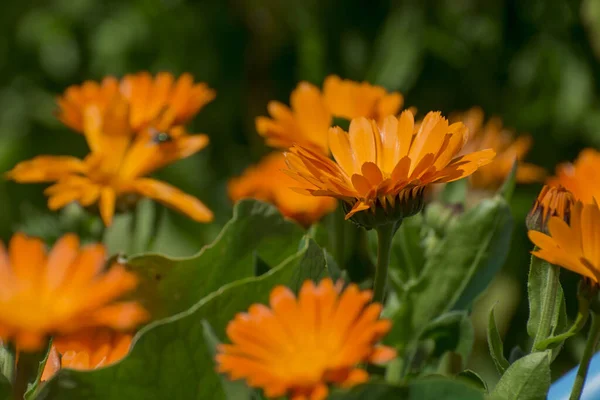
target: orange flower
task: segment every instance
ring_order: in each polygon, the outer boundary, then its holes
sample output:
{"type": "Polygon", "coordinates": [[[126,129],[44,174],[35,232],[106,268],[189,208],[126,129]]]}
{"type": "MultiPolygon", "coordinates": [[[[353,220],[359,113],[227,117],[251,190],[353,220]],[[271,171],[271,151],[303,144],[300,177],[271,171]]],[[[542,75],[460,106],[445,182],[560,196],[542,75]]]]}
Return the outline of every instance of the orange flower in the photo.
{"type": "Polygon", "coordinates": [[[282,171],[286,166],[284,157],[282,153],[275,152],[268,155],[260,161],[258,165],[249,167],[241,177],[230,180],[228,187],[230,197],[234,202],[247,197],[253,198],[274,204],[284,216],[291,218],[303,225],[308,226],[317,221],[324,215],[336,208],[337,202],[331,198],[308,198],[289,189],[296,182],[282,171]]]}
{"type": "Polygon", "coordinates": [[[66,368],[80,370],[86,370],[95,369],[107,366],[117,362],[124,358],[128,353],[131,346],[133,335],[129,333],[116,332],[106,329],[97,329],[84,331],[71,335],[57,338],[53,341],[53,345],[42,375],[42,381],[48,381],[60,368],[66,368]]]}
{"type": "MultiPolygon", "coordinates": [[[[60,108],[58,118],[69,127],[88,136],[92,136],[100,131],[103,123],[120,101],[128,104],[128,123],[130,131],[139,132],[145,128],[152,127],[158,130],[166,130],[170,127],[186,123],[205,105],[214,99],[216,93],[204,83],[194,83],[191,74],[183,74],[176,81],[170,73],[160,72],[153,78],[147,71],[127,75],[119,82],[115,77],[107,77],[101,83],[86,81],[80,86],[75,85],[68,88],[57,100],[60,108]]],[[[94,140],[88,137],[88,141],[93,150],[94,140]]]]}
{"type": "Polygon", "coordinates": [[[549,219],[554,216],[558,217],[569,223],[571,213],[571,209],[574,202],[574,198],[571,192],[570,192],[560,185],[553,187],[545,185],[542,189],[535,202],[526,219],[527,229],[541,231],[547,233],[547,224],[549,219]]]}
{"type": "Polygon", "coordinates": [[[366,362],[383,363],[395,358],[395,351],[389,347],[376,346],[376,342],[390,330],[392,324],[387,320],[380,320],[381,305],[377,303],[369,304],[372,296],[370,291],[360,291],[357,285],[351,284],[340,294],[340,286],[335,287],[330,279],[325,279],[316,287],[312,281],[306,281],[302,286],[298,298],[286,287],[278,286],[270,293],[270,308],[260,304],[253,304],[247,313],[240,313],[227,325],[227,334],[233,344],[222,344],[216,357],[219,372],[228,374],[232,380],[246,379],[250,386],[264,389],[266,396],[272,398],[288,394],[291,400],[309,399],[314,400],[326,399],[328,392],[327,383],[334,383],[346,388],[368,380],[368,373],[356,365],[366,362]]]}
{"type": "Polygon", "coordinates": [[[385,89],[379,86],[373,86],[366,82],[359,83],[348,80],[341,80],[338,76],[331,75],[325,79],[322,94],[316,86],[302,81],[291,94],[290,99],[291,108],[281,103],[274,101],[269,102],[268,109],[272,119],[265,117],[256,117],[256,127],[259,134],[265,137],[268,145],[280,148],[287,148],[295,144],[310,148],[324,155],[329,155],[328,138],[327,132],[333,121],[333,117],[350,119],[358,117],[374,118],[381,122],[387,115],[397,115],[403,104],[403,96],[397,92],[387,93],[385,89]]]}
{"type": "Polygon", "coordinates": [[[465,154],[487,148],[493,149],[497,155],[492,163],[476,171],[471,177],[472,186],[483,188],[495,188],[501,185],[510,172],[515,159],[519,161],[516,180],[522,183],[529,183],[542,181],[546,175],[545,169],[532,164],[521,162],[530,149],[532,142],[532,138],[526,134],[515,138],[513,134],[502,126],[501,120],[493,117],[483,124],[484,117],[483,112],[480,108],[474,107],[455,119],[462,122],[468,127],[470,134],[469,140],[464,149],[465,154]]]}
{"type": "Polygon", "coordinates": [[[337,127],[329,129],[329,141],[335,162],[311,150],[298,146],[292,147],[286,155],[290,175],[303,185],[296,189],[302,193],[315,196],[330,196],[343,200],[347,213],[347,219],[359,212],[370,209],[372,214],[384,213],[384,218],[392,217],[398,219],[411,215],[419,211],[419,202],[422,207],[422,191],[428,184],[453,181],[469,175],[493,159],[495,151],[487,149],[457,157],[467,139],[465,126],[461,123],[449,125],[439,112],[429,112],[414,135],[414,117],[410,111],[404,111],[399,118],[388,116],[379,127],[375,121],[362,118],[353,119],[348,133],[337,127]]]}
{"type": "Polygon", "coordinates": [[[600,152],[594,149],[589,148],[583,150],[579,155],[574,164],[568,163],[564,163],[557,166],[556,171],[556,177],[551,178],[548,183],[552,185],[560,184],[572,192],[575,197],[585,203],[590,203],[594,201],[600,202],[600,152]]]}
{"type": "Polygon", "coordinates": [[[80,88],[70,88],[64,97],[72,102],[60,100],[63,108],[59,117],[69,125],[83,130],[91,152],[84,160],[66,156],[39,156],[31,160],[20,163],[6,174],[7,178],[21,183],[56,182],[44,192],[49,196],[48,205],[50,209],[57,210],[75,200],[85,207],[98,203],[100,214],[105,224],[110,225],[116,210],[125,210],[141,196],[152,198],[187,215],[198,222],[210,222],[213,216],[210,210],[197,199],[163,182],[144,177],[153,171],[193,154],[208,145],[208,137],[202,134],[188,135],[182,126],[170,126],[187,120],[203,104],[200,98],[201,87],[191,86],[189,75],[182,76],[160,103],[160,107],[149,103],[146,110],[161,109],[153,113],[144,111],[143,93],[154,93],[158,95],[169,82],[169,75],[159,75],[152,86],[151,78],[144,73],[124,78],[121,85],[124,95],[119,92],[115,81],[107,78],[101,87],[89,81],[80,88]]]}
{"type": "Polygon", "coordinates": [[[584,204],[578,201],[572,208],[569,224],[559,217],[551,217],[548,223],[549,235],[536,231],[529,230],[528,234],[531,241],[541,249],[531,253],[553,264],[559,265],[580,275],[590,279],[597,285],[600,280],[600,225],[600,209],[596,203],[584,204]]]}
{"type": "Polygon", "coordinates": [[[132,290],[137,284],[137,278],[118,263],[103,272],[107,252],[101,244],[94,244],[79,248],[79,239],[74,234],[67,234],[57,241],[48,254],[41,240],[16,233],[10,241],[8,254],[0,241],[0,340],[13,341],[17,348],[24,351],[39,350],[47,336],[69,334],[85,328],[104,326],[120,330],[132,328],[149,317],[146,312],[137,302],[113,302],[119,297],[132,290]]]}

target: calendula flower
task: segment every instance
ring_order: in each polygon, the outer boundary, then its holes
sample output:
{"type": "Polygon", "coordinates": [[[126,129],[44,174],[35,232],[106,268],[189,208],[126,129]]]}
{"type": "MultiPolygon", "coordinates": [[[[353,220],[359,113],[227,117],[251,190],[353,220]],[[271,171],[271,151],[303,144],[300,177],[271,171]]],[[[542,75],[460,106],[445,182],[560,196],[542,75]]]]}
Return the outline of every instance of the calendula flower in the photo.
{"type": "Polygon", "coordinates": [[[496,152],[496,156],[492,163],[477,170],[470,178],[474,187],[487,189],[499,187],[504,181],[511,171],[514,161],[518,161],[516,181],[522,183],[542,182],[546,175],[545,169],[522,161],[532,145],[532,138],[526,134],[515,138],[513,133],[503,127],[501,120],[497,118],[491,118],[484,124],[484,114],[480,108],[474,107],[463,114],[457,116],[456,120],[464,123],[469,130],[469,140],[464,149],[464,153],[490,148],[496,152]]]}
{"type": "Polygon", "coordinates": [[[155,78],[147,72],[126,75],[119,81],[113,77],[107,77],[100,83],[89,81],[69,87],[62,96],[58,97],[59,111],[57,116],[61,121],[74,130],[85,134],[93,151],[95,148],[96,136],[107,130],[102,128],[108,119],[112,119],[116,107],[123,103],[127,104],[127,123],[130,131],[137,132],[150,127],[160,131],[167,130],[173,126],[185,124],[205,105],[214,99],[216,93],[204,83],[194,83],[192,76],[186,73],[175,79],[172,74],[164,72],[158,73],[155,78]]]}
{"type": "Polygon", "coordinates": [[[556,176],[550,179],[548,183],[552,185],[560,184],[573,193],[575,197],[585,203],[600,202],[600,152],[594,149],[589,148],[583,150],[579,155],[574,164],[570,163],[564,163],[557,166],[556,171],[556,176]]]}
{"type": "Polygon", "coordinates": [[[133,336],[129,333],[116,332],[108,329],[96,329],[92,330],[86,330],[75,334],[57,338],[53,341],[48,361],[45,366],[41,380],[44,381],[49,380],[60,368],[66,368],[80,370],[88,370],[95,369],[107,366],[117,362],[124,358],[128,353],[131,346],[133,336]]]}
{"type": "Polygon", "coordinates": [[[600,227],[600,209],[596,203],[584,204],[578,201],[571,210],[570,223],[565,222],[563,218],[557,217],[551,217],[548,223],[549,234],[530,230],[528,233],[530,240],[540,249],[531,253],[553,264],[561,266],[591,280],[597,285],[600,279],[600,253],[599,249],[600,227]]]}
{"type": "Polygon", "coordinates": [[[304,226],[308,226],[317,221],[323,216],[334,209],[338,202],[331,198],[308,198],[290,189],[295,181],[281,170],[286,168],[284,154],[276,152],[268,155],[256,165],[248,168],[241,177],[230,180],[228,186],[230,199],[235,202],[243,198],[253,198],[274,204],[284,216],[295,220],[304,226]]]}
{"type": "Polygon", "coordinates": [[[307,281],[302,285],[297,299],[290,289],[279,285],[270,294],[270,308],[260,304],[252,305],[247,313],[240,313],[227,326],[227,334],[233,344],[222,344],[216,357],[219,371],[228,375],[232,380],[245,379],[250,386],[263,389],[267,397],[272,398],[287,395],[293,400],[309,399],[314,400],[326,399],[328,392],[328,383],[348,387],[367,381],[368,373],[357,365],[364,362],[382,363],[395,358],[394,349],[376,345],[377,341],[391,329],[391,321],[378,319],[382,308],[379,303],[370,303],[372,295],[370,291],[360,291],[356,284],[351,284],[340,294],[340,286],[335,286],[330,279],[323,279],[317,287],[312,281],[307,281]]]}
{"type": "Polygon", "coordinates": [[[291,94],[290,99],[291,108],[281,103],[274,101],[269,102],[268,109],[271,118],[261,117],[256,118],[256,127],[259,134],[265,137],[268,145],[279,148],[287,148],[295,144],[310,148],[325,155],[329,155],[328,136],[327,132],[333,121],[333,117],[349,119],[360,117],[374,118],[381,122],[385,116],[398,114],[403,104],[403,96],[397,92],[388,93],[383,87],[371,85],[365,82],[360,83],[347,80],[342,80],[338,77],[331,75],[324,80],[323,93],[315,86],[306,82],[301,82],[291,94]]]}
{"type": "Polygon", "coordinates": [[[571,192],[560,186],[551,186],[545,185],[542,189],[535,202],[526,219],[527,229],[540,231],[548,233],[547,224],[550,217],[558,217],[569,223],[572,205],[574,204],[575,200],[571,192]]]}
{"type": "Polygon", "coordinates": [[[307,148],[294,145],[286,155],[289,169],[288,173],[302,185],[294,190],[309,195],[334,197],[342,200],[347,213],[346,219],[353,217],[354,221],[368,228],[396,221],[420,211],[423,203],[422,194],[424,188],[430,184],[457,180],[473,173],[480,167],[491,162],[495,154],[493,150],[488,149],[458,156],[467,140],[467,130],[462,123],[450,124],[439,112],[429,112],[414,135],[414,115],[409,111],[404,111],[399,118],[388,116],[381,125],[365,118],[352,119],[348,133],[338,127],[329,130],[329,143],[335,162],[307,148]]]}
{"type": "Polygon", "coordinates": [[[119,330],[131,329],[148,318],[147,313],[136,301],[116,302],[118,298],[135,288],[138,279],[121,265],[115,264],[105,272],[106,250],[100,243],[80,247],[77,235],[67,234],[57,241],[51,251],[47,252],[41,240],[16,233],[12,238],[7,251],[0,241],[0,339],[6,342],[13,342],[20,351],[31,351],[39,349],[50,335],[58,336],[75,332],[83,329],[103,326],[119,330]]]}
{"type": "Polygon", "coordinates": [[[106,81],[100,86],[87,83],[78,89],[71,88],[65,98],[101,99],[107,104],[95,100],[81,101],[80,107],[73,110],[61,102],[63,109],[59,115],[71,125],[82,128],[91,151],[83,160],[68,156],[41,156],[20,163],[5,176],[20,183],[57,182],[45,190],[50,210],[57,210],[74,201],[86,207],[97,203],[101,217],[107,226],[111,224],[115,211],[125,211],[141,197],[149,197],[179,211],[200,222],[210,222],[213,217],[212,212],[199,200],[166,183],[145,177],[156,170],[195,153],[208,145],[208,137],[202,134],[188,135],[182,126],[170,126],[190,117],[192,110],[197,110],[201,101],[191,95],[199,91],[188,85],[189,78],[181,77],[171,90],[170,101],[162,101],[161,111],[154,114],[144,112],[140,93],[154,93],[165,85],[159,83],[170,79],[158,77],[153,84],[145,74],[123,78],[121,86],[126,89],[109,89],[113,86],[106,81]],[[129,98],[120,92],[129,93],[129,98]]]}

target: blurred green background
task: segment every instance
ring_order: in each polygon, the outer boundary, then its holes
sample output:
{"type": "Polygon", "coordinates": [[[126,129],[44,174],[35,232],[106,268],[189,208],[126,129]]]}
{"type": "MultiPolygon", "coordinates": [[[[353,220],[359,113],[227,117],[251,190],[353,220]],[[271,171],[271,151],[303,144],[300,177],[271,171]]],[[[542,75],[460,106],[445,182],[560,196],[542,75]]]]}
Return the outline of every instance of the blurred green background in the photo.
{"type": "MultiPolygon", "coordinates": [[[[155,209],[162,226],[153,248],[171,255],[190,255],[212,239],[231,215],[231,206],[226,193],[226,181],[267,152],[254,128],[254,117],[266,114],[266,103],[273,99],[288,102],[289,94],[300,79],[320,84],[327,73],[378,84],[405,94],[405,103],[422,111],[441,110],[444,114],[478,105],[489,115],[501,116],[506,125],[534,136],[535,145],[527,160],[552,170],[557,162],[574,159],[583,146],[600,146],[600,1],[518,0],[369,1],[297,0],[241,0],[219,1],[163,0],[3,0],[0,10],[0,172],[8,171],[19,161],[41,154],[86,154],[84,137],[70,131],[54,118],[54,96],[73,83],[141,70],[191,73],[217,90],[217,100],[205,107],[193,122],[189,131],[207,133],[212,141],[207,150],[158,172],[159,177],[199,197],[217,214],[215,223],[204,226],[160,207],[155,209]]],[[[485,328],[488,309],[495,303],[501,332],[506,335],[505,348],[527,347],[525,325],[527,317],[526,279],[530,247],[522,221],[541,185],[519,186],[512,205],[517,223],[507,266],[475,309],[473,318],[478,328],[478,342],[471,365],[493,384],[497,377],[486,353],[485,328]]],[[[51,238],[70,228],[46,209],[42,185],[22,185],[1,181],[0,186],[0,237],[5,240],[19,228],[51,238]]],[[[552,371],[558,376],[574,365],[582,350],[580,338],[569,343],[552,371]]],[[[563,272],[568,304],[572,312],[576,278],[563,272]]]]}

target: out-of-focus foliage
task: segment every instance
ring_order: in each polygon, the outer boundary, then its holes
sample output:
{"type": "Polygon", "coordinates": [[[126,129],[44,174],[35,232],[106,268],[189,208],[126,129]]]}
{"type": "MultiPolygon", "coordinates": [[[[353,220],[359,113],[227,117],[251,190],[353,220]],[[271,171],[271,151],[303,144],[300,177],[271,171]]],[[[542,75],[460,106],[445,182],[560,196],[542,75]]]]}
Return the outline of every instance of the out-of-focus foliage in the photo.
{"type": "MultiPolygon", "coordinates": [[[[209,134],[211,142],[205,151],[158,172],[165,180],[202,199],[216,213],[216,223],[200,225],[162,207],[154,207],[152,219],[160,227],[155,238],[140,238],[141,243],[151,241],[151,249],[172,256],[190,256],[212,241],[233,212],[226,194],[226,181],[267,152],[254,128],[254,117],[265,114],[267,100],[287,101],[290,92],[300,79],[319,84],[329,72],[357,80],[367,80],[404,93],[407,105],[416,106],[420,112],[438,108],[446,114],[478,104],[489,114],[501,116],[506,126],[532,134],[535,143],[528,160],[552,170],[557,162],[573,159],[582,146],[600,146],[600,6],[597,0],[488,0],[397,1],[271,0],[204,1],[180,0],[49,0],[44,2],[4,0],[0,12],[0,173],[8,170],[19,161],[41,154],[85,154],[85,140],[54,119],[54,96],[73,83],[141,70],[188,72],[217,90],[217,98],[195,118],[190,130],[209,134]]],[[[89,232],[91,236],[102,234],[96,222],[83,223],[67,208],[58,219],[46,209],[42,185],[21,185],[0,180],[0,237],[6,239],[18,228],[54,241],[64,231],[89,232]]],[[[520,286],[515,292],[525,299],[529,244],[522,222],[539,188],[518,186],[510,203],[515,223],[512,248],[502,276],[495,285],[520,286]]],[[[526,321],[528,313],[526,302],[515,308],[514,303],[493,293],[506,293],[501,286],[491,286],[492,301],[499,301],[497,315],[506,350],[525,343],[529,338],[522,322],[507,330],[507,321],[526,321]]],[[[128,216],[120,216],[106,238],[114,252],[144,247],[124,244],[120,238],[127,236],[128,216]]],[[[483,326],[476,325],[476,355],[487,351],[484,340],[489,307],[484,310],[483,326]]],[[[577,356],[570,351],[561,352],[554,375],[574,365],[577,356]]],[[[493,362],[488,357],[473,357],[484,375],[494,376],[493,362]]],[[[574,298],[574,280],[564,273],[565,298],[574,298]]],[[[571,315],[575,304],[566,303],[571,315]]]]}

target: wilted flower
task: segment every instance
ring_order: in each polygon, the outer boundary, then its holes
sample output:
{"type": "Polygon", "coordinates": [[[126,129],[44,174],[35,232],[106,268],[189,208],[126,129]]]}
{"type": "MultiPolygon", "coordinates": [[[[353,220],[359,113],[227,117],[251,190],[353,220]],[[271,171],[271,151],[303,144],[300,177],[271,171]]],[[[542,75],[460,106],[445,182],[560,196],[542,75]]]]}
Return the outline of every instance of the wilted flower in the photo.
{"type": "Polygon", "coordinates": [[[545,185],[542,189],[526,219],[526,225],[529,230],[535,230],[548,233],[547,223],[550,217],[558,217],[569,223],[571,212],[571,208],[575,201],[572,193],[561,186],[551,186],[545,185]]]}
{"type": "Polygon", "coordinates": [[[522,183],[542,182],[546,175],[545,169],[522,161],[532,145],[532,138],[526,134],[515,138],[513,133],[503,127],[502,122],[499,118],[491,118],[484,124],[484,114],[480,108],[475,107],[462,114],[457,115],[455,120],[464,122],[469,131],[469,139],[463,150],[464,154],[488,148],[493,149],[496,153],[495,159],[488,165],[477,170],[470,178],[474,187],[487,189],[499,187],[509,174],[515,160],[518,161],[516,180],[522,183]]]}
{"type": "Polygon", "coordinates": [[[256,165],[248,168],[241,177],[230,180],[228,187],[230,198],[235,202],[243,198],[253,198],[274,204],[283,215],[293,219],[305,226],[311,225],[336,207],[337,201],[331,198],[308,198],[289,189],[296,182],[281,170],[286,168],[285,159],[282,153],[275,152],[268,155],[256,165]]]}
{"type": "Polygon", "coordinates": [[[80,370],[89,370],[104,367],[119,361],[127,355],[131,346],[133,336],[129,333],[116,332],[106,329],[95,329],[93,330],[86,330],[75,334],[57,338],[53,340],[51,351],[43,372],[42,381],[49,380],[60,368],[66,368],[80,370]]]}
{"type": "Polygon", "coordinates": [[[540,249],[531,253],[536,256],[553,264],[561,266],[589,279],[597,285],[600,279],[600,253],[599,249],[600,243],[600,210],[596,203],[584,204],[578,201],[572,208],[569,224],[562,217],[551,217],[547,225],[549,234],[531,230],[528,232],[529,238],[540,249]]]}
{"type": "Polygon", "coordinates": [[[291,108],[281,103],[274,101],[269,102],[268,109],[271,118],[261,117],[256,118],[256,125],[258,133],[266,138],[268,146],[287,148],[297,144],[311,149],[325,155],[329,155],[328,136],[327,132],[333,122],[333,117],[349,119],[360,117],[372,118],[382,122],[385,116],[398,114],[403,104],[403,96],[397,92],[388,93],[383,87],[372,85],[366,82],[359,83],[348,80],[343,80],[336,76],[332,75],[325,79],[322,93],[317,87],[306,82],[301,82],[291,94],[290,99],[291,108]]]}
{"type": "Polygon", "coordinates": [[[121,265],[117,264],[104,272],[106,252],[101,244],[93,244],[79,248],[79,239],[74,234],[67,234],[57,241],[51,251],[47,254],[43,241],[17,233],[10,241],[8,253],[0,241],[0,339],[14,343],[17,348],[23,351],[39,350],[48,336],[68,334],[84,329],[103,326],[121,330],[130,329],[147,319],[147,313],[136,301],[114,302],[120,297],[135,288],[138,279],[121,265]]]}
{"type": "Polygon", "coordinates": [[[145,177],[156,170],[195,153],[208,145],[208,137],[202,134],[188,135],[182,126],[171,125],[186,121],[205,102],[204,89],[191,86],[190,76],[182,76],[172,88],[169,84],[172,80],[169,75],[161,75],[154,81],[144,74],[124,78],[120,86],[110,79],[104,81],[101,86],[87,81],[81,88],[70,88],[64,98],[58,99],[62,107],[59,117],[69,125],[77,129],[82,129],[91,151],[83,160],[67,156],[40,156],[20,163],[6,174],[7,178],[23,183],[46,182],[57,182],[44,191],[49,196],[48,205],[51,210],[59,209],[74,201],[86,207],[97,203],[105,225],[111,224],[115,211],[128,209],[140,197],[149,197],[177,210],[200,222],[210,222],[213,217],[211,211],[199,200],[166,183],[145,177]],[[160,107],[156,106],[151,99],[139,97],[144,93],[156,93],[160,107]],[[144,108],[144,101],[148,101],[148,109],[158,109],[154,114],[144,108]],[[164,87],[168,87],[169,96],[158,94],[165,92],[164,87]]]}
{"type": "Polygon", "coordinates": [[[329,143],[335,162],[309,149],[294,145],[286,155],[290,175],[302,185],[295,190],[308,195],[334,197],[343,201],[347,212],[346,219],[356,216],[353,220],[367,228],[396,221],[419,212],[423,204],[422,194],[425,187],[433,183],[450,182],[467,176],[492,160],[495,153],[489,149],[459,156],[467,138],[467,131],[462,123],[450,124],[439,112],[429,112],[414,134],[414,117],[410,111],[404,111],[399,118],[388,116],[380,126],[373,120],[362,118],[353,119],[348,133],[338,127],[329,130],[329,143]]]}
{"type": "Polygon", "coordinates": [[[391,321],[378,319],[382,308],[379,303],[370,303],[372,295],[370,291],[362,291],[353,283],[342,292],[329,279],[325,279],[317,286],[311,281],[304,282],[297,299],[290,289],[279,285],[270,294],[270,308],[260,304],[252,305],[247,313],[240,313],[227,325],[227,334],[233,344],[222,344],[216,357],[219,371],[228,375],[232,380],[245,379],[251,387],[262,388],[268,398],[289,395],[291,399],[304,399],[321,400],[327,397],[329,383],[347,387],[364,382],[369,378],[367,372],[357,366],[364,362],[382,363],[395,358],[394,349],[375,345],[391,328],[391,321]]]}
{"type": "Polygon", "coordinates": [[[556,167],[556,176],[550,179],[548,183],[552,185],[560,184],[573,193],[575,198],[585,203],[600,202],[600,152],[591,148],[583,150],[579,155],[574,164],[570,163],[563,163],[556,167]]]}

